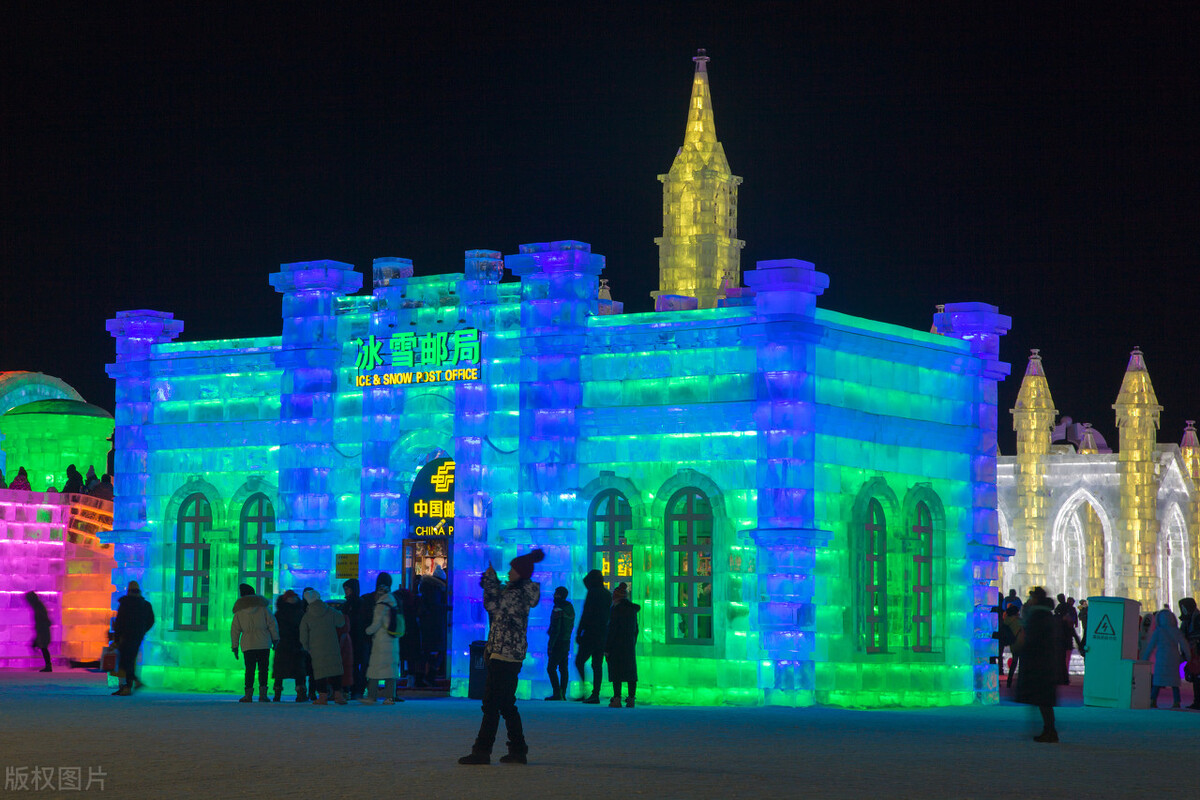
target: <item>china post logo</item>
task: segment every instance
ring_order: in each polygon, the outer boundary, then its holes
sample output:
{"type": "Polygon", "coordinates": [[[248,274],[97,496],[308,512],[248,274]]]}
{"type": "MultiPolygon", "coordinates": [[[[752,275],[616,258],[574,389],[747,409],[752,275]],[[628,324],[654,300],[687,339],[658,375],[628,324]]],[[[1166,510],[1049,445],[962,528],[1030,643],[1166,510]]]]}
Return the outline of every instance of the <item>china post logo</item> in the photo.
{"type": "Polygon", "coordinates": [[[359,350],[355,363],[355,368],[361,371],[371,371],[382,365],[384,361],[381,353],[383,342],[377,340],[374,335],[370,335],[368,340],[359,340],[359,350]]]}
{"type": "Polygon", "coordinates": [[[443,493],[447,492],[454,479],[454,462],[447,462],[438,467],[437,471],[430,478],[432,484],[437,493],[443,493]]]}

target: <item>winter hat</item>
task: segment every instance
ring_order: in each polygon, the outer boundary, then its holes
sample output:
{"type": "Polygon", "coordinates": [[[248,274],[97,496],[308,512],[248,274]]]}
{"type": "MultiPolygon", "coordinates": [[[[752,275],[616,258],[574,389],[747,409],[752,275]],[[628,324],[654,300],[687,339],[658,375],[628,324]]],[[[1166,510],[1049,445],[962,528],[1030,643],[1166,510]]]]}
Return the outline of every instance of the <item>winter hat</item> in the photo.
{"type": "Polygon", "coordinates": [[[439,565],[434,568],[433,576],[443,581],[447,580],[446,574],[442,567],[439,565]]]}
{"type": "Polygon", "coordinates": [[[535,549],[529,553],[516,557],[510,561],[510,567],[517,572],[519,577],[527,580],[531,578],[534,570],[534,564],[544,559],[544,552],[540,549],[535,549]]]}
{"type": "Polygon", "coordinates": [[[305,588],[303,596],[305,601],[311,604],[320,600],[320,594],[314,588],[305,588]]]}
{"type": "Polygon", "coordinates": [[[255,595],[255,589],[247,583],[243,583],[239,585],[239,595],[244,596],[255,595]]]}
{"type": "Polygon", "coordinates": [[[628,598],[628,590],[627,586],[623,581],[612,591],[612,596],[614,603],[620,600],[628,598]]]}
{"type": "Polygon", "coordinates": [[[386,572],[381,572],[377,574],[376,583],[376,590],[383,589],[389,589],[392,585],[392,576],[386,572]]]}
{"type": "Polygon", "coordinates": [[[288,603],[299,603],[300,598],[294,590],[288,589],[282,594],[281,599],[288,603]]]}

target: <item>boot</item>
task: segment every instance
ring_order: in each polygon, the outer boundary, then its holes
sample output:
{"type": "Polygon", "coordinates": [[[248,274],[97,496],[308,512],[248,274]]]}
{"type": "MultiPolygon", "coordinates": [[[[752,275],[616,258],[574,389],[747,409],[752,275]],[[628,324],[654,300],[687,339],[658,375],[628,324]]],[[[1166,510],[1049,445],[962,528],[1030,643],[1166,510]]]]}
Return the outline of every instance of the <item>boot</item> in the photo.
{"type": "Polygon", "coordinates": [[[625,705],[626,708],[635,708],[635,699],[633,695],[629,695],[626,700],[625,705]]]}
{"type": "Polygon", "coordinates": [[[281,702],[282,688],[279,686],[277,686],[274,691],[274,695],[273,699],[275,703],[281,702]]]}
{"type": "Polygon", "coordinates": [[[1050,731],[1045,731],[1037,736],[1033,737],[1034,741],[1044,743],[1059,743],[1059,738],[1056,730],[1052,730],[1050,731]]]}
{"type": "Polygon", "coordinates": [[[621,700],[619,696],[614,695],[611,699],[608,705],[611,708],[621,708],[621,700]]]}
{"type": "Polygon", "coordinates": [[[506,764],[527,764],[527,755],[522,752],[517,752],[511,751],[504,756],[500,757],[499,762],[506,764]]]}
{"type": "Polygon", "coordinates": [[[490,753],[479,751],[473,749],[470,754],[462,757],[457,761],[461,765],[486,765],[490,764],[490,753]]]}
{"type": "Polygon", "coordinates": [[[253,702],[253,697],[251,691],[247,690],[244,696],[237,701],[240,703],[249,703],[253,702]]]}
{"type": "Polygon", "coordinates": [[[339,690],[334,692],[333,696],[335,704],[343,705],[347,704],[347,700],[346,700],[342,691],[339,690]]]}
{"type": "Polygon", "coordinates": [[[312,701],[313,704],[318,705],[328,705],[328,697],[324,695],[320,695],[312,701]]]}
{"type": "Polygon", "coordinates": [[[112,693],[113,696],[129,696],[133,693],[129,686],[121,686],[118,690],[112,693]]]}
{"type": "MultiPolygon", "coordinates": [[[[272,701],[268,695],[266,687],[262,686],[259,690],[259,703],[268,703],[272,701]]],[[[275,700],[278,701],[278,695],[275,700]]]]}
{"type": "Polygon", "coordinates": [[[586,704],[599,704],[600,700],[598,694],[593,694],[583,698],[582,702],[586,704]]]}

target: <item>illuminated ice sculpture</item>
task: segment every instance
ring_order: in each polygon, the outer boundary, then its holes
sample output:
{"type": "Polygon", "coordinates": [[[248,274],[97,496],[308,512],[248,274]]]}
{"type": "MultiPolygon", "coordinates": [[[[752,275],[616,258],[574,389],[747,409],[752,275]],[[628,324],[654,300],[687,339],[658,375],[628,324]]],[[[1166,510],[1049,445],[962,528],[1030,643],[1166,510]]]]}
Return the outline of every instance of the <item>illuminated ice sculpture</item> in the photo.
{"type": "MultiPolygon", "coordinates": [[[[641,612],[639,693],[656,703],[914,706],[996,701],[990,607],[999,560],[995,491],[997,382],[1008,373],[997,352],[1011,321],[986,303],[949,304],[934,317],[937,335],[840,314],[816,305],[830,279],[806,261],[762,261],[739,282],[728,277],[737,263],[663,261],[656,313],[624,314],[601,283],[605,260],[580,241],[523,244],[517,254],[468,250],[462,273],[418,277],[406,259],[376,259],[371,295],[355,295],[362,278],[350,265],[328,261],[285,264],[270,280],[283,297],[281,337],[176,343],[183,324],[162,311],[124,311],[108,324],[117,342],[117,521],[118,584],[136,577],[162,613],[146,644],[144,678],[152,684],[226,690],[241,684],[224,632],[240,581],[270,593],[311,586],[336,596],[341,579],[385,569],[409,581],[413,569],[448,566],[451,599],[449,672],[454,693],[466,694],[469,643],[487,634],[478,573],[536,545],[547,552],[537,575],[545,588],[563,584],[581,602],[583,575],[592,567],[629,584],[641,612]],[[416,480],[448,479],[445,457],[454,460],[452,502],[439,495],[441,520],[409,500],[416,480]]],[[[522,672],[521,697],[546,694],[544,639],[531,635],[530,667],[522,672]]],[[[664,199],[728,185],[701,170],[664,182],[664,199]]],[[[698,59],[693,89],[707,98],[706,62],[698,59]]],[[[531,612],[531,629],[547,625],[548,601],[531,612]]],[[[730,237],[720,245],[733,258],[741,244],[730,237]]],[[[675,236],[667,212],[662,243],[675,236]]]]}

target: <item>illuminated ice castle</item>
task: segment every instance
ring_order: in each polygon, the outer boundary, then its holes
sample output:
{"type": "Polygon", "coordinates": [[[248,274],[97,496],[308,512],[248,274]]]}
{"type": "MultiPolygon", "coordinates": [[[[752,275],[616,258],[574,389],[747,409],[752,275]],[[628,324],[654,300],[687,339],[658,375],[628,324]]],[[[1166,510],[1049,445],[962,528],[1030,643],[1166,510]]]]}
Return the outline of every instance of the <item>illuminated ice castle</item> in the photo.
{"type": "Polygon", "coordinates": [[[1090,425],[1074,425],[1069,418],[1058,420],[1039,352],[1032,352],[1012,415],[1017,437],[1017,455],[999,458],[998,475],[1002,541],[1017,553],[1004,572],[1005,587],[1022,591],[1036,584],[1080,598],[1099,595],[1133,598],[1149,610],[1191,595],[1200,540],[1200,446],[1193,423],[1189,421],[1180,445],[1157,443],[1160,407],[1141,350],[1133,350],[1114,406],[1120,439],[1115,454],[1090,425]]]}
{"type": "MultiPolygon", "coordinates": [[[[548,553],[536,576],[544,587],[567,586],[578,604],[588,568],[630,583],[641,612],[639,696],[658,703],[933,705],[996,700],[990,613],[1000,559],[995,495],[997,384],[1009,371],[997,354],[1010,320],[985,303],[950,304],[935,316],[937,335],[818,308],[828,277],[803,260],[762,261],[741,280],[736,226],[736,185],[715,135],[705,59],[698,58],[684,146],[664,182],[664,226],[655,313],[625,314],[602,285],[605,259],[577,240],[525,245],[515,254],[469,250],[462,273],[416,277],[407,259],[376,259],[371,294],[357,295],[363,279],[349,264],[327,261],[286,264],[269,279],[283,299],[280,337],[176,342],[184,324],[167,312],[126,311],[108,324],[117,346],[116,517],[117,585],[136,577],[161,613],[145,649],[144,679],[153,684],[225,690],[239,686],[241,665],[228,653],[228,619],[239,581],[269,593],[309,585],[340,597],[340,578],[389,570],[405,579],[444,563],[451,578],[450,672],[454,693],[465,694],[469,643],[487,635],[477,576],[536,545],[548,553]]],[[[519,694],[546,693],[544,637],[535,634],[519,694]]],[[[531,614],[531,629],[545,628],[549,600],[531,614]]]]}

